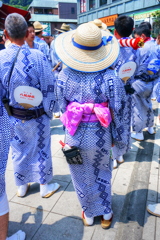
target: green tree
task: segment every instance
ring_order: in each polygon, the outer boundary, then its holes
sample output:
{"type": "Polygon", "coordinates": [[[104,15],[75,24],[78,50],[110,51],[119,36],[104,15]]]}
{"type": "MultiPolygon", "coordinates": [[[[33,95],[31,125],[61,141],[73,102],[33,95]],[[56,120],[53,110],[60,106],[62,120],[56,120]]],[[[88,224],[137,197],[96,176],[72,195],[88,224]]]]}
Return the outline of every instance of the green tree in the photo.
{"type": "Polygon", "coordinates": [[[152,31],[152,36],[156,38],[157,36],[160,32],[160,10],[159,10],[155,11],[155,12],[151,14],[154,18],[153,26],[152,31]]]}
{"type": "Polygon", "coordinates": [[[25,6],[29,7],[27,6],[30,5],[32,1],[33,0],[2,0],[3,3],[6,4],[13,6],[14,5],[15,6],[16,5],[25,6]]]}

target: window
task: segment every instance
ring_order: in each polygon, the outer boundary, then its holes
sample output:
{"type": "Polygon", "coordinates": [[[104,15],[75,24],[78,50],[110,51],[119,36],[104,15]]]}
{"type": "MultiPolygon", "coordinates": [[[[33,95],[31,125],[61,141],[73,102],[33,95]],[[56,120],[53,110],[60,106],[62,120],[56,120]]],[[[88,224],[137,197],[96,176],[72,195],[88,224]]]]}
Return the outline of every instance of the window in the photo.
{"type": "Polygon", "coordinates": [[[107,4],[107,0],[100,0],[100,6],[107,4]]]}
{"type": "Polygon", "coordinates": [[[81,0],[80,3],[80,11],[81,13],[86,12],[86,0],[81,0]]]}
{"type": "Polygon", "coordinates": [[[89,0],[89,10],[91,10],[95,8],[96,7],[95,0],[89,0]]]}
{"type": "Polygon", "coordinates": [[[58,8],[53,9],[52,11],[54,15],[58,15],[58,8]]]}
{"type": "Polygon", "coordinates": [[[44,9],[44,14],[52,14],[52,9],[44,9]]]}
{"type": "Polygon", "coordinates": [[[43,9],[37,8],[35,8],[34,11],[35,14],[43,14],[43,9]]]}
{"type": "Polygon", "coordinates": [[[75,8],[73,7],[71,7],[71,14],[75,14],[75,8]]]}

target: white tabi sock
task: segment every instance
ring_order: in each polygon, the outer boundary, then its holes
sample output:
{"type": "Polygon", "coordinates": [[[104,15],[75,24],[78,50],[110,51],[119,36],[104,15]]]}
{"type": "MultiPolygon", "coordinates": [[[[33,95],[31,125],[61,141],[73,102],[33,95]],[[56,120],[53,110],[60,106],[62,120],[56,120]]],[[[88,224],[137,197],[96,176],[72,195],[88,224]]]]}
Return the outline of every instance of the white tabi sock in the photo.
{"type": "Polygon", "coordinates": [[[103,215],[103,219],[106,220],[110,220],[113,214],[112,211],[111,213],[105,214],[103,215]]]}
{"type": "Polygon", "coordinates": [[[147,127],[146,129],[150,134],[154,134],[155,132],[153,127],[147,127]]]}
{"type": "Polygon", "coordinates": [[[24,232],[20,230],[11,236],[5,239],[8,240],[25,240],[25,236],[26,236],[25,232],[24,232]]]}
{"type": "Polygon", "coordinates": [[[86,216],[84,212],[84,216],[86,221],[88,225],[93,225],[94,219],[94,217],[89,218],[87,217],[86,216]]]}
{"type": "Polygon", "coordinates": [[[53,114],[57,117],[60,117],[60,113],[58,112],[57,112],[53,114]]]}
{"type": "Polygon", "coordinates": [[[55,192],[59,189],[60,185],[57,183],[52,183],[54,184],[50,184],[40,185],[40,195],[43,197],[49,197],[55,192]]]}
{"type": "Polygon", "coordinates": [[[26,195],[29,185],[27,184],[23,184],[25,185],[18,186],[17,196],[22,197],[24,197],[26,195]]]}
{"type": "Polygon", "coordinates": [[[117,168],[118,164],[117,165],[117,160],[115,158],[113,161],[113,169],[117,168]]]}
{"type": "Polygon", "coordinates": [[[118,156],[117,159],[118,163],[123,163],[124,161],[123,156],[118,156]]]}

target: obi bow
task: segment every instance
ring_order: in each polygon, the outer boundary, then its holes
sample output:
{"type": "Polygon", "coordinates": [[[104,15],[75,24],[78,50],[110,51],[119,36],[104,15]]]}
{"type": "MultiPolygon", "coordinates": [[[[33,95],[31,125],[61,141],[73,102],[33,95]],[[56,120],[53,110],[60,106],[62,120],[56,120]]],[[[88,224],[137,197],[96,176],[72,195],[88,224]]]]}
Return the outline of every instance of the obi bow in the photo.
{"type": "Polygon", "coordinates": [[[65,113],[60,118],[62,122],[67,129],[69,133],[73,136],[75,133],[78,127],[81,122],[94,122],[99,121],[103,127],[108,127],[112,119],[111,116],[110,111],[108,107],[108,103],[95,104],[91,103],[86,103],[82,104],[75,102],[71,102],[67,107],[67,109],[65,113]]]}

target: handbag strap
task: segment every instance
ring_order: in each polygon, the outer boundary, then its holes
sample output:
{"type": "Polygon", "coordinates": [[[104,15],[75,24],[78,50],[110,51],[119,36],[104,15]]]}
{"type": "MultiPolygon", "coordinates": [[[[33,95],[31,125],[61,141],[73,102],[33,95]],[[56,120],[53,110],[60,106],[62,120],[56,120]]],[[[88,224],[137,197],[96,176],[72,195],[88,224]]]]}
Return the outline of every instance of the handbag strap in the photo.
{"type": "Polygon", "coordinates": [[[21,47],[20,47],[17,52],[14,60],[9,74],[8,85],[8,87],[7,96],[9,100],[9,88],[11,76],[16,62],[18,55],[21,49],[21,47]]]}

